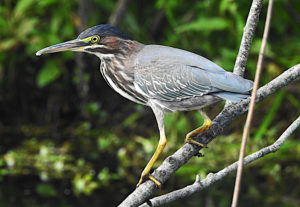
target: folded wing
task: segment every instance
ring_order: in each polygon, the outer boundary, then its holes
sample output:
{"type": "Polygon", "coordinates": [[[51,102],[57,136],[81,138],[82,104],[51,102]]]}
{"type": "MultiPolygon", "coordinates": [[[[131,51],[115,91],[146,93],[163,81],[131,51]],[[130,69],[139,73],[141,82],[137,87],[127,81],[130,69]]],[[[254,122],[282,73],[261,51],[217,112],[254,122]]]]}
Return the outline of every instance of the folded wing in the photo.
{"type": "Polygon", "coordinates": [[[138,90],[149,98],[162,100],[165,101],[177,101],[195,96],[202,96],[208,94],[213,94],[227,100],[234,101],[238,101],[248,96],[249,92],[252,88],[253,82],[245,79],[232,73],[226,71],[214,63],[207,59],[192,53],[182,50],[169,47],[150,45],[147,50],[139,52],[139,62],[136,62],[134,67],[135,73],[135,78],[134,82],[135,86],[138,90]]]}

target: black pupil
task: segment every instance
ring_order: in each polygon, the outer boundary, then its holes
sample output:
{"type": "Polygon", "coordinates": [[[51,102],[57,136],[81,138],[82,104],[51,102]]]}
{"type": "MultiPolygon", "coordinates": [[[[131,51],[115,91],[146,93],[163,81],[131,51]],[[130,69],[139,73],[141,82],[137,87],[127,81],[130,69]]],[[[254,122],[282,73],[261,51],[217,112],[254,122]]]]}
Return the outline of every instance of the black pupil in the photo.
{"type": "Polygon", "coordinates": [[[97,37],[93,37],[93,41],[97,41],[97,37]]]}

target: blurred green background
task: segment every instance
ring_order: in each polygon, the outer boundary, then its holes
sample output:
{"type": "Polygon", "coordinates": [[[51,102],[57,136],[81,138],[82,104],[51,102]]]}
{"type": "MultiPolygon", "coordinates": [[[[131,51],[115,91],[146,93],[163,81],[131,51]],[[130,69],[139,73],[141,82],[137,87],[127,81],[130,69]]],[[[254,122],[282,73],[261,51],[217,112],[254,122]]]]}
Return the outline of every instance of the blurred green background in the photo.
{"type": "MultiPolygon", "coordinates": [[[[0,9],[0,201],[0,207],[22,206],[29,207],[116,206],[134,189],[141,172],[153,153],[158,142],[158,131],[154,117],[150,109],[126,100],[109,88],[99,73],[99,59],[90,55],[78,55],[72,52],[67,52],[36,57],[35,52],[47,46],[75,38],[85,28],[108,22],[111,15],[115,10],[117,1],[105,0],[81,0],[77,1],[63,0],[1,0],[0,9]]],[[[227,70],[232,70],[241,40],[243,29],[251,3],[250,1],[219,0],[130,0],[125,14],[116,25],[142,43],[167,45],[188,50],[209,58],[227,70]]],[[[268,156],[246,167],[242,184],[240,206],[300,206],[300,133],[298,129],[277,153],[268,156]]],[[[277,0],[275,2],[261,85],[265,84],[293,65],[300,62],[300,4],[298,0],[277,0]]],[[[300,113],[300,81],[298,80],[264,100],[256,106],[255,116],[247,149],[247,153],[253,152],[273,142],[300,113]]],[[[204,158],[194,158],[178,171],[163,187],[161,194],[183,187],[193,182],[197,173],[203,178],[210,172],[216,172],[235,161],[238,157],[244,116],[229,126],[225,133],[209,144],[209,148],[202,150],[204,158]]],[[[168,115],[165,122],[168,141],[167,147],[156,165],[182,145],[186,133],[200,125],[203,120],[198,112],[187,112],[168,115]]],[[[230,206],[235,176],[231,175],[202,192],[191,197],[171,204],[168,206],[203,206],[211,207],[230,206]]],[[[265,1],[247,65],[246,78],[253,79],[262,36],[267,5],[265,1]]],[[[207,109],[208,114],[213,117],[222,109],[223,103],[207,109]]]]}

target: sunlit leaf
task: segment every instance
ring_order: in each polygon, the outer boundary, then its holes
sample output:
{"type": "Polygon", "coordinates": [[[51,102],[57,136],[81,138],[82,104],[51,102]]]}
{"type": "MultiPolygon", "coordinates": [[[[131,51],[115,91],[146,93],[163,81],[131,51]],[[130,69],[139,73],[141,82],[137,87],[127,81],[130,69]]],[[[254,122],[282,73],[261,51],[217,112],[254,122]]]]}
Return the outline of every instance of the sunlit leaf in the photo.
{"type": "Polygon", "coordinates": [[[18,26],[18,30],[17,34],[20,39],[22,39],[28,35],[33,29],[38,22],[38,19],[37,18],[34,18],[30,19],[26,19],[21,22],[19,28],[18,26]]]}
{"type": "Polygon", "coordinates": [[[2,40],[0,43],[0,52],[3,51],[8,50],[15,46],[17,43],[18,42],[17,39],[10,38],[8,39],[2,40]]]}
{"type": "Polygon", "coordinates": [[[98,145],[100,150],[105,150],[109,147],[111,142],[109,140],[102,137],[99,137],[97,141],[98,141],[98,145]]]}
{"type": "Polygon", "coordinates": [[[46,7],[52,5],[50,4],[54,4],[58,1],[56,0],[42,0],[44,1],[40,1],[38,2],[40,7],[46,7]]]}
{"type": "Polygon", "coordinates": [[[51,61],[50,61],[40,70],[37,76],[37,84],[39,87],[43,87],[57,79],[60,76],[61,72],[59,68],[58,67],[55,62],[51,61]]]}
{"type": "Polygon", "coordinates": [[[191,23],[180,26],[176,28],[176,32],[180,33],[190,31],[208,31],[223,30],[227,28],[228,27],[228,23],[227,20],[220,18],[201,18],[196,21],[191,23]]]}
{"type": "Polygon", "coordinates": [[[27,9],[31,8],[31,6],[37,1],[35,0],[18,0],[20,1],[16,1],[18,2],[15,9],[15,14],[16,16],[20,16],[24,14],[27,9]]]}
{"type": "Polygon", "coordinates": [[[270,75],[271,73],[272,77],[275,77],[281,74],[283,70],[280,66],[273,62],[272,62],[268,64],[267,64],[266,68],[270,75]]]}

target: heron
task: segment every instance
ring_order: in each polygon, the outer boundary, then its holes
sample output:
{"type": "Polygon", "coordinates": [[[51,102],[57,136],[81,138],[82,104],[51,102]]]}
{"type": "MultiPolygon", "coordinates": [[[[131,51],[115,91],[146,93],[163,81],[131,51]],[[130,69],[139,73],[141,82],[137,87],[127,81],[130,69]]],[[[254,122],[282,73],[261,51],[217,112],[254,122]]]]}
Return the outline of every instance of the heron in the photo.
{"type": "Polygon", "coordinates": [[[209,117],[204,113],[202,109],[207,106],[212,105],[223,100],[237,102],[250,96],[250,92],[253,87],[253,81],[245,79],[231,72],[230,73],[211,61],[201,56],[191,52],[167,46],[159,45],[146,45],[139,42],[126,33],[116,27],[106,24],[102,24],[87,29],[81,33],[76,39],[50,46],[38,51],[36,55],[66,51],[84,52],[96,55],[101,60],[100,67],[100,71],[108,85],[121,95],[126,98],[136,103],[148,106],[152,109],[156,119],[159,131],[159,142],[155,151],[152,157],[142,172],[137,187],[147,179],[154,182],[157,187],[161,188],[161,182],[150,174],[151,169],[166,145],[167,141],[165,133],[164,118],[166,113],[171,113],[179,111],[199,110],[204,120],[203,125],[187,134],[184,143],[189,143],[197,145],[203,148],[205,144],[195,141],[194,137],[210,128],[212,123],[209,117]]]}

